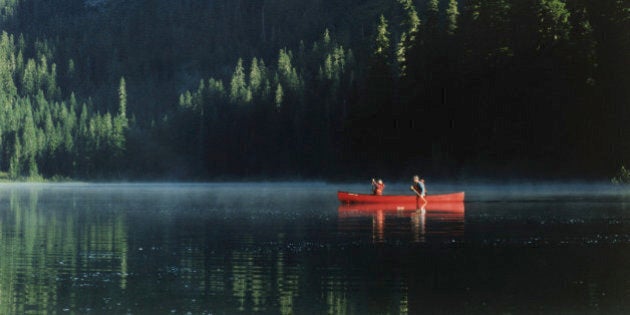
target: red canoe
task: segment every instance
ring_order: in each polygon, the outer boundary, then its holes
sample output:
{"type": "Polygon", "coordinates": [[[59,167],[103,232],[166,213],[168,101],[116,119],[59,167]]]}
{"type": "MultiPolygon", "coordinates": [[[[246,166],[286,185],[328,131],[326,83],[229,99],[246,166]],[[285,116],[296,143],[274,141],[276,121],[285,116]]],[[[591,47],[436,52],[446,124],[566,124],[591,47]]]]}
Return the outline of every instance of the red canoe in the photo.
{"type": "Polygon", "coordinates": [[[343,204],[338,207],[338,211],[341,213],[373,213],[381,211],[387,213],[393,212],[398,213],[402,211],[406,212],[415,211],[420,209],[424,209],[427,211],[441,213],[461,213],[465,212],[465,206],[464,202],[430,202],[423,207],[414,201],[413,203],[396,203],[392,204],[374,203],[363,203],[343,204]]]}
{"type": "MultiPolygon", "coordinates": [[[[345,204],[360,203],[368,203],[389,204],[393,205],[398,204],[412,204],[417,202],[415,195],[382,195],[382,196],[367,194],[362,194],[339,191],[337,192],[339,201],[345,204]]],[[[458,193],[442,194],[428,195],[425,197],[428,203],[445,203],[464,202],[465,192],[456,192],[458,193]]]]}

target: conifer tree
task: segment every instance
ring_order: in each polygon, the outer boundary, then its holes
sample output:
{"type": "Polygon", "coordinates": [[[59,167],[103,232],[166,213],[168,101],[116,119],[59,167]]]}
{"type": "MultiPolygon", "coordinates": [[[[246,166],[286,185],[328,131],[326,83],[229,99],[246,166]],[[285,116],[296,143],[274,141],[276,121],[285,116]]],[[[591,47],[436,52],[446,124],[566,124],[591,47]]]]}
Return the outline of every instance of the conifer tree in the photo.
{"type": "Polygon", "coordinates": [[[119,108],[118,113],[113,119],[112,144],[113,156],[118,159],[122,153],[125,149],[125,131],[128,127],[128,121],[126,113],[127,109],[127,98],[126,83],[124,77],[121,77],[119,87],[118,93],[119,97],[119,108]]]}
{"type": "Polygon", "coordinates": [[[242,58],[239,58],[230,82],[230,99],[233,103],[238,104],[242,104],[247,103],[251,101],[251,92],[247,87],[245,79],[245,75],[242,58]]]}
{"type": "Polygon", "coordinates": [[[38,86],[38,82],[37,67],[35,61],[32,59],[28,59],[24,72],[22,76],[22,87],[24,95],[34,95],[37,90],[38,86]]]}
{"type": "Polygon", "coordinates": [[[275,93],[275,104],[277,109],[279,109],[281,108],[284,96],[284,94],[282,86],[279,82],[277,85],[277,87],[275,93]]]}
{"type": "Polygon", "coordinates": [[[0,37],[0,93],[3,93],[7,95],[17,95],[17,90],[13,78],[15,71],[16,64],[15,57],[15,49],[14,45],[13,36],[9,36],[7,32],[3,31],[0,37]]]}
{"type": "Polygon", "coordinates": [[[390,34],[388,28],[388,23],[384,15],[381,15],[379,21],[376,34],[374,55],[377,59],[385,62],[389,62],[390,56],[390,40],[389,38],[390,34]]]}
{"type": "Polygon", "coordinates": [[[9,163],[9,168],[8,172],[9,178],[14,180],[18,179],[21,175],[21,151],[22,151],[19,138],[16,133],[14,139],[14,144],[11,156],[9,163]]]}
{"type": "Polygon", "coordinates": [[[427,6],[426,11],[427,9],[427,21],[426,25],[428,38],[433,39],[437,36],[437,33],[439,21],[439,0],[428,0],[427,6]]]}
{"type": "Polygon", "coordinates": [[[450,35],[454,35],[458,27],[458,18],[459,14],[458,7],[458,1],[456,0],[449,0],[448,6],[446,11],[447,23],[447,34],[450,35]]]}
{"type": "Polygon", "coordinates": [[[390,34],[388,27],[388,23],[385,17],[381,14],[376,31],[375,42],[375,46],[371,58],[367,81],[368,97],[367,103],[370,110],[364,114],[388,108],[391,102],[392,87],[392,82],[393,78],[392,73],[390,34]]]}
{"type": "Polygon", "coordinates": [[[126,82],[124,77],[121,77],[119,85],[118,93],[119,99],[119,104],[118,115],[122,118],[126,120],[127,104],[127,99],[126,82]]]}
{"type": "Polygon", "coordinates": [[[285,49],[281,49],[279,53],[277,69],[281,80],[288,86],[290,91],[297,91],[300,86],[300,80],[296,70],[292,64],[292,52],[285,49]]]}
{"type": "Polygon", "coordinates": [[[399,76],[406,76],[407,64],[407,60],[409,52],[412,51],[412,47],[416,41],[420,25],[420,20],[412,0],[399,0],[403,7],[407,16],[406,17],[403,24],[404,30],[399,41],[396,54],[397,54],[397,60],[399,67],[399,76]]]}
{"type": "Polygon", "coordinates": [[[251,90],[253,94],[257,94],[260,90],[263,83],[263,71],[259,67],[258,62],[258,58],[254,57],[251,64],[249,76],[249,85],[251,90]]]}
{"type": "Polygon", "coordinates": [[[36,155],[38,149],[37,132],[32,111],[29,107],[26,112],[25,118],[23,124],[22,139],[23,143],[22,147],[24,155],[28,157],[36,155]]]}

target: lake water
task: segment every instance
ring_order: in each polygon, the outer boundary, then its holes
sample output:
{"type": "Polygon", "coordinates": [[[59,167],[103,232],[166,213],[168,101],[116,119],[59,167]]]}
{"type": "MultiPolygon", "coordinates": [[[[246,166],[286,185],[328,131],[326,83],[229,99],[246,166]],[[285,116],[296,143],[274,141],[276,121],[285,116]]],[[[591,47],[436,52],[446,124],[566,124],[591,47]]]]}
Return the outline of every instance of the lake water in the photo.
{"type": "MultiPolygon", "coordinates": [[[[114,184],[0,185],[0,314],[382,314],[630,314],[630,189],[609,186],[547,185],[456,186],[432,185],[428,187],[432,193],[466,190],[466,203],[454,208],[431,207],[426,210],[369,209],[341,207],[336,198],[336,190],[367,192],[370,184],[276,183],[245,183],[237,184],[114,184]]],[[[385,193],[408,193],[404,184],[390,184],[385,193]]]]}

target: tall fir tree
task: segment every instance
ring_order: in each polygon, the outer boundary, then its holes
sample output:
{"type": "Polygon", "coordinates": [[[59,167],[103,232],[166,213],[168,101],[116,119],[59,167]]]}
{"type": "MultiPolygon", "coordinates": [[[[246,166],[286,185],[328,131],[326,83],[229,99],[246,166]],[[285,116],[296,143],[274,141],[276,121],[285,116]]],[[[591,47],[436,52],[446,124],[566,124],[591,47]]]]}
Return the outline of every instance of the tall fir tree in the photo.
{"type": "Polygon", "coordinates": [[[399,3],[402,5],[406,15],[402,22],[403,30],[396,52],[397,58],[399,76],[403,77],[406,75],[407,67],[407,60],[409,52],[413,50],[413,46],[416,42],[419,29],[421,22],[412,0],[399,0],[399,3]]]}
{"type": "Polygon", "coordinates": [[[459,18],[458,1],[456,0],[449,0],[448,6],[446,10],[447,26],[446,25],[447,34],[450,35],[454,35],[457,30],[458,26],[458,16],[459,18]]]}
{"type": "Polygon", "coordinates": [[[230,99],[232,103],[239,104],[243,104],[251,102],[251,92],[248,88],[246,82],[245,72],[243,64],[243,59],[239,58],[230,82],[230,99]]]}

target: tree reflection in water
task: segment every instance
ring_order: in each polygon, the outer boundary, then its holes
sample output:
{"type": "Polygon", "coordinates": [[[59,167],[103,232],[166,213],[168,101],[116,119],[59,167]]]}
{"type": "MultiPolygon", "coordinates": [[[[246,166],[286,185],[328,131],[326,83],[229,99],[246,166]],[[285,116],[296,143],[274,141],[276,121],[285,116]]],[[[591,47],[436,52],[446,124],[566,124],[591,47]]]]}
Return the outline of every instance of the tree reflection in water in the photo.
{"type": "Polygon", "coordinates": [[[77,199],[66,200],[62,203],[52,203],[41,206],[39,202],[44,188],[35,186],[30,188],[16,188],[1,191],[0,202],[0,314],[46,313],[56,309],[67,310],[79,304],[78,300],[86,297],[76,293],[99,289],[99,282],[104,281],[114,283],[120,289],[124,290],[127,286],[128,264],[127,226],[125,216],[115,209],[105,208],[92,209],[92,205],[84,203],[75,207],[77,199]],[[61,298],[60,294],[69,291],[75,293],[61,298]],[[71,288],[82,288],[78,292],[71,288]]]}
{"type": "Polygon", "coordinates": [[[14,185],[0,187],[0,314],[49,313],[163,314],[168,313],[380,314],[447,313],[539,313],[541,307],[573,313],[587,313],[599,310],[606,313],[622,313],[630,308],[624,292],[628,292],[627,260],[630,236],[627,207],[617,202],[595,203],[555,201],[533,202],[472,202],[463,204],[417,207],[339,206],[329,188],[310,185],[260,186],[251,183],[226,185],[14,185]],[[532,293],[542,303],[531,305],[532,293]],[[242,191],[250,192],[248,198],[242,198],[242,191]]]}

